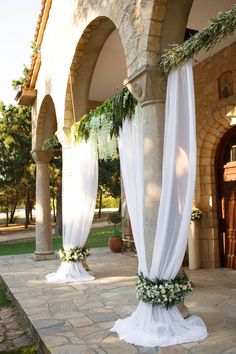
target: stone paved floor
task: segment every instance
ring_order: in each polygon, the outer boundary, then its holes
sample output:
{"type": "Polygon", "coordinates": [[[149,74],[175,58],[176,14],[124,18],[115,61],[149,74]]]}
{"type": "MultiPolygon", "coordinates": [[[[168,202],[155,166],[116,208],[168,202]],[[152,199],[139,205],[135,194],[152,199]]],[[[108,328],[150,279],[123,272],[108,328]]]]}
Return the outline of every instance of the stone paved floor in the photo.
{"type": "Polygon", "coordinates": [[[0,257],[0,275],[27,316],[31,324],[38,334],[46,352],[65,354],[105,353],[112,354],[144,353],[179,354],[185,353],[218,354],[231,354],[236,353],[236,272],[224,269],[210,270],[187,271],[195,286],[195,292],[187,299],[186,303],[192,313],[200,315],[204,320],[209,330],[209,337],[201,342],[178,345],[166,348],[146,348],[130,345],[120,340],[117,335],[109,331],[116,319],[128,316],[136,308],[135,291],[135,284],[137,268],[137,258],[119,254],[113,254],[106,248],[93,250],[89,262],[90,268],[96,277],[95,281],[84,283],[52,284],[45,281],[44,277],[48,272],[56,270],[60,262],[54,261],[34,262],[29,255],[0,257]]]}

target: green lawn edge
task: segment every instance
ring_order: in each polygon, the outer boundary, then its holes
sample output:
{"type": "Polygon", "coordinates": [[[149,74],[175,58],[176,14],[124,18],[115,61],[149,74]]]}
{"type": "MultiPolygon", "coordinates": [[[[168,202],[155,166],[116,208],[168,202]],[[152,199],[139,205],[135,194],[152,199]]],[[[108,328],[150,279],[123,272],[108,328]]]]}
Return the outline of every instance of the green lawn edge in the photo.
{"type": "MultiPolygon", "coordinates": [[[[108,238],[114,235],[114,226],[105,226],[107,227],[97,228],[91,229],[86,243],[86,247],[91,248],[106,247],[108,244],[108,238]]],[[[35,240],[31,240],[25,241],[19,241],[14,243],[10,243],[0,244],[0,256],[12,255],[33,253],[35,250],[35,240]]],[[[61,236],[53,236],[53,250],[58,251],[62,246],[62,240],[61,236]]],[[[118,227],[117,230],[119,235],[123,234],[122,233],[121,227],[118,227]]]]}

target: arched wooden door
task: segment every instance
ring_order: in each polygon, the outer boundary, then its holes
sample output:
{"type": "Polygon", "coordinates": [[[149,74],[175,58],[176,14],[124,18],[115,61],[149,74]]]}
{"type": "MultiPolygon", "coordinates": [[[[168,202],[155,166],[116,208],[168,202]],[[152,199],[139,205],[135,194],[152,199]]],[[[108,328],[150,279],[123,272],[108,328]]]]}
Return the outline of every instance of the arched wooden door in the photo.
{"type": "Polygon", "coordinates": [[[221,266],[236,270],[236,127],[233,127],[224,135],[217,150],[216,159],[216,173],[218,209],[219,231],[221,259],[221,266]]]}

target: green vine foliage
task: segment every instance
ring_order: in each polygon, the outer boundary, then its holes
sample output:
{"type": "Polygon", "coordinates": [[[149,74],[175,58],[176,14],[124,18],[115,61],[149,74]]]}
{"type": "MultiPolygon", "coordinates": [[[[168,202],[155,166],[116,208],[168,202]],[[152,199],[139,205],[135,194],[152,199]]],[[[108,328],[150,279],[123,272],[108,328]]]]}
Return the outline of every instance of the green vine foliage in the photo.
{"type": "Polygon", "coordinates": [[[25,64],[23,68],[23,73],[21,77],[17,80],[12,80],[12,87],[17,91],[21,89],[21,87],[26,87],[29,79],[29,69],[25,64]]]}
{"type": "Polygon", "coordinates": [[[46,139],[45,139],[44,143],[42,147],[43,150],[59,150],[61,149],[61,145],[56,135],[52,135],[54,136],[51,136],[46,139]]]}
{"type": "Polygon", "coordinates": [[[233,34],[236,29],[236,5],[231,9],[224,12],[220,12],[217,16],[209,21],[207,27],[202,29],[197,33],[191,37],[181,45],[175,45],[170,49],[165,50],[165,51],[161,58],[160,64],[160,68],[167,74],[173,68],[175,68],[184,62],[190,59],[202,49],[208,51],[212,48],[223,39],[233,34]]]}
{"type": "MultiPolygon", "coordinates": [[[[106,116],[106,119],[111,122],[110,127],[110,136],[113,137],[113,136],[117,137],[119,134],[119,129],[122,125],[125,118],[131,119],[133,113],[137,104],[137,101],[126,87],[124,89],[111,98],[107,100],[94,110],[85,115],[77,122],[72,125],[72,130],[74,138],[77,143],[83,139],[88,140],[90,136],[90,121],[92,117],[96,117],[98,120],[102,116],[106,116]]],[[[102,125],[100,127],[102,130],[102,125]]]]}
{"type": "MultiPolygon", "coordinates": [[[[12,85],[13,89],[17,91],[21,90],[22,87],[27,87],[29,79],[29,76],[30,68],[25,65],[23,67],[23,72],[21,77],[17,80],[12,80],[12,85]]],[[[30,57],[31,61],[32,63],[32,61],[37,54],[38,53],[40,53],[40,47],[35,43],[37,42],[32,42],[31,45],[32,53],[30,57]]]]}

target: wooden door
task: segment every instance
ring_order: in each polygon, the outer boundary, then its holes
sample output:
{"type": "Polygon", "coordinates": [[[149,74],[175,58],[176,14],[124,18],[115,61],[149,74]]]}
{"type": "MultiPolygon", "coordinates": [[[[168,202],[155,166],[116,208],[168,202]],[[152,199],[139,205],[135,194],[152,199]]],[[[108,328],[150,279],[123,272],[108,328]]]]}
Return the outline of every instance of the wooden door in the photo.
{"type": "Polygon", "coordinates": [[[225,229],[223,233],[223,240],[224,262],[224,266],[231,269],[236,269],[236,162],[229,162],[224,167],[224,175],[223,190],[224,194],[223,199],[224,201],[222,205],[223,208],[222,213],[224,217],[225,223],[225,229]]]}
{"type": "Polygon", "coordinates": [[[221,260],[221,266],[236,270],[236,126],[234,126],[223,136],[217,149],[215,162],[216,170],[216,180],[217,202],[218,225],[219,235],[219,244],[221,260]]]}

